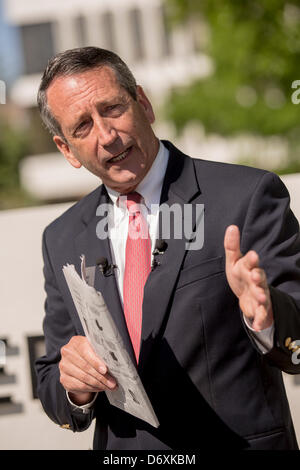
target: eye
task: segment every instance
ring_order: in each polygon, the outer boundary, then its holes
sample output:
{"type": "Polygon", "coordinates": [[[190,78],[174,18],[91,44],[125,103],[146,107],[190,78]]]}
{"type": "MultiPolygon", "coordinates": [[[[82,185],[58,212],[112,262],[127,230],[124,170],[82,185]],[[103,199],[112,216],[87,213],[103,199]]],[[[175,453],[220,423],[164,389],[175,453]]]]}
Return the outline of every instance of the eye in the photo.
{"type": "Polygon", "coordinates": [[[83,122],[78,126],[76,130],[79,130],[85,127],[89,122],[90,121],[85,121],[83,122]]]}
{"type": "Polygon", "coordinates": [[[89,120],[85,120],[79,124],[75,130],[73,135],[76,137],[76,136],[80,136],[82,132],[84,132],[88,127],[91,121],[89,120]]]}
{"type": "Polygon", "coordinates": [[[113,117],[117,117],[121,115],[124,111],[124,105],[120,103],[115,103],[117,104],[110,105],[105,108],[104,113],[105,115],[113,117]]]}
{"type": "Polygon", "coordinates": [[[119,106],[121,105],[115,104],[113,105],[111,105],[106,108],[107,111],[110,111],[115,109],[119,106]]]}

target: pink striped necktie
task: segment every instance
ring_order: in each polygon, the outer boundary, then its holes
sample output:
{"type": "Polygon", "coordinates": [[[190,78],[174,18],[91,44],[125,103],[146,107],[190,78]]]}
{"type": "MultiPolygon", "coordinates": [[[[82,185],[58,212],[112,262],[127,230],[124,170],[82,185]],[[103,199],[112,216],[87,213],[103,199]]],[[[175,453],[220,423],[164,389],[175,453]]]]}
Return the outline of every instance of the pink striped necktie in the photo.
{"type": "Polygon", "coordinates": [[[127,193],[127,206],[129,213],[128,235],[126,245],[126,249],[125,268],[123,286],[124,314],[137,362],[139,356],[142,321],[142,307],[144,291],[144,286],[151,269],[151,242],[149,234],[147,222],[141,210],[141,196],[138,192],[127,193]]]}

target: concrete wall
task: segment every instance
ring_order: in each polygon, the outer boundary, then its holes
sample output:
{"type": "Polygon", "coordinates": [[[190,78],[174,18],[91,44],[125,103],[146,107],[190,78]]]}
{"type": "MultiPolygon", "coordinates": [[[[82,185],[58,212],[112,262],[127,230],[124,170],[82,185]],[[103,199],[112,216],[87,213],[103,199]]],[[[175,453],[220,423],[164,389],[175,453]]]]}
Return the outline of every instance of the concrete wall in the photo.
{"type": "MultiPolygon", "coordinates": [[[[41,250],[41,235],[45,226],[64,211],[70,205],[61,204],[49,206],[0,212],[0,243],[1,247],[0,256],[1,268],[0,272],[1,308],[0,338],[8,337],[10,346],[19,348],[19,354],[7,357],[7,362],[5,366],[5,374],[16,376],[16,383],[6,384],[0,384],[0,398],[7,395],[12,396],[13,401],[22,405],[23,411],[19,413],[0,415],[0,449],[89,449],[92,445],[93,426],[84,433],[74,433],[60,428],[49,420],[43,411],[39,401],[32,398],[29,356],[27,342],[27,336],[42,335],[42,326],[44,295],[43,284],[41,250]]],[[[285,382],[298,437],[300,444],[300,403],[299,398],[300,384],[296,386],[295,377],[285,375],[285,382]]],[[[300,221],[300,175],[283,178],[292,194],[292,208],[300,221]]]]}

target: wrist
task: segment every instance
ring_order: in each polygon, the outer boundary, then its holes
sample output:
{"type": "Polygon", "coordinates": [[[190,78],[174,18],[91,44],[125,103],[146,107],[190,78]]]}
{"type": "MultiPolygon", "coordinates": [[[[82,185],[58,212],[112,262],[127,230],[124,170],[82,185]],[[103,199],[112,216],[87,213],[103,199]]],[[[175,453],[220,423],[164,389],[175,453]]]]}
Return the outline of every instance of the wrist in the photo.
{"type": "Polygon", "coordinates": [[[82,406],[88,404],[94,399],[95,395],[95,393],[93,392],[68,392],[68,395],[72,403],[77,406],[82,406]]]}

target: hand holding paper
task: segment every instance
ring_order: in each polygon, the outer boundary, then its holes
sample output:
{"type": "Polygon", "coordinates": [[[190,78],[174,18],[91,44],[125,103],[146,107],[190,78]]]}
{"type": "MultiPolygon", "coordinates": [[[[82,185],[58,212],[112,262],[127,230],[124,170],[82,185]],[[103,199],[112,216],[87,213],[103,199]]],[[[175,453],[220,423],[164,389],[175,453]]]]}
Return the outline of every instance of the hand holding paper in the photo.
{"type": "Polygon", "coordinates": [[[93,394],[102,391],[115,389],[117,385],[116,381],[108,372],[107,367],[102,359],[97,356],[86,337],[82,336],[74,336],[61,350],[61,360],[59,364],[60,374],[60,381],[63,386],[69,393],[70,399],[77,405],[82,405],[91,402],[93,398],[93,394]]]}

